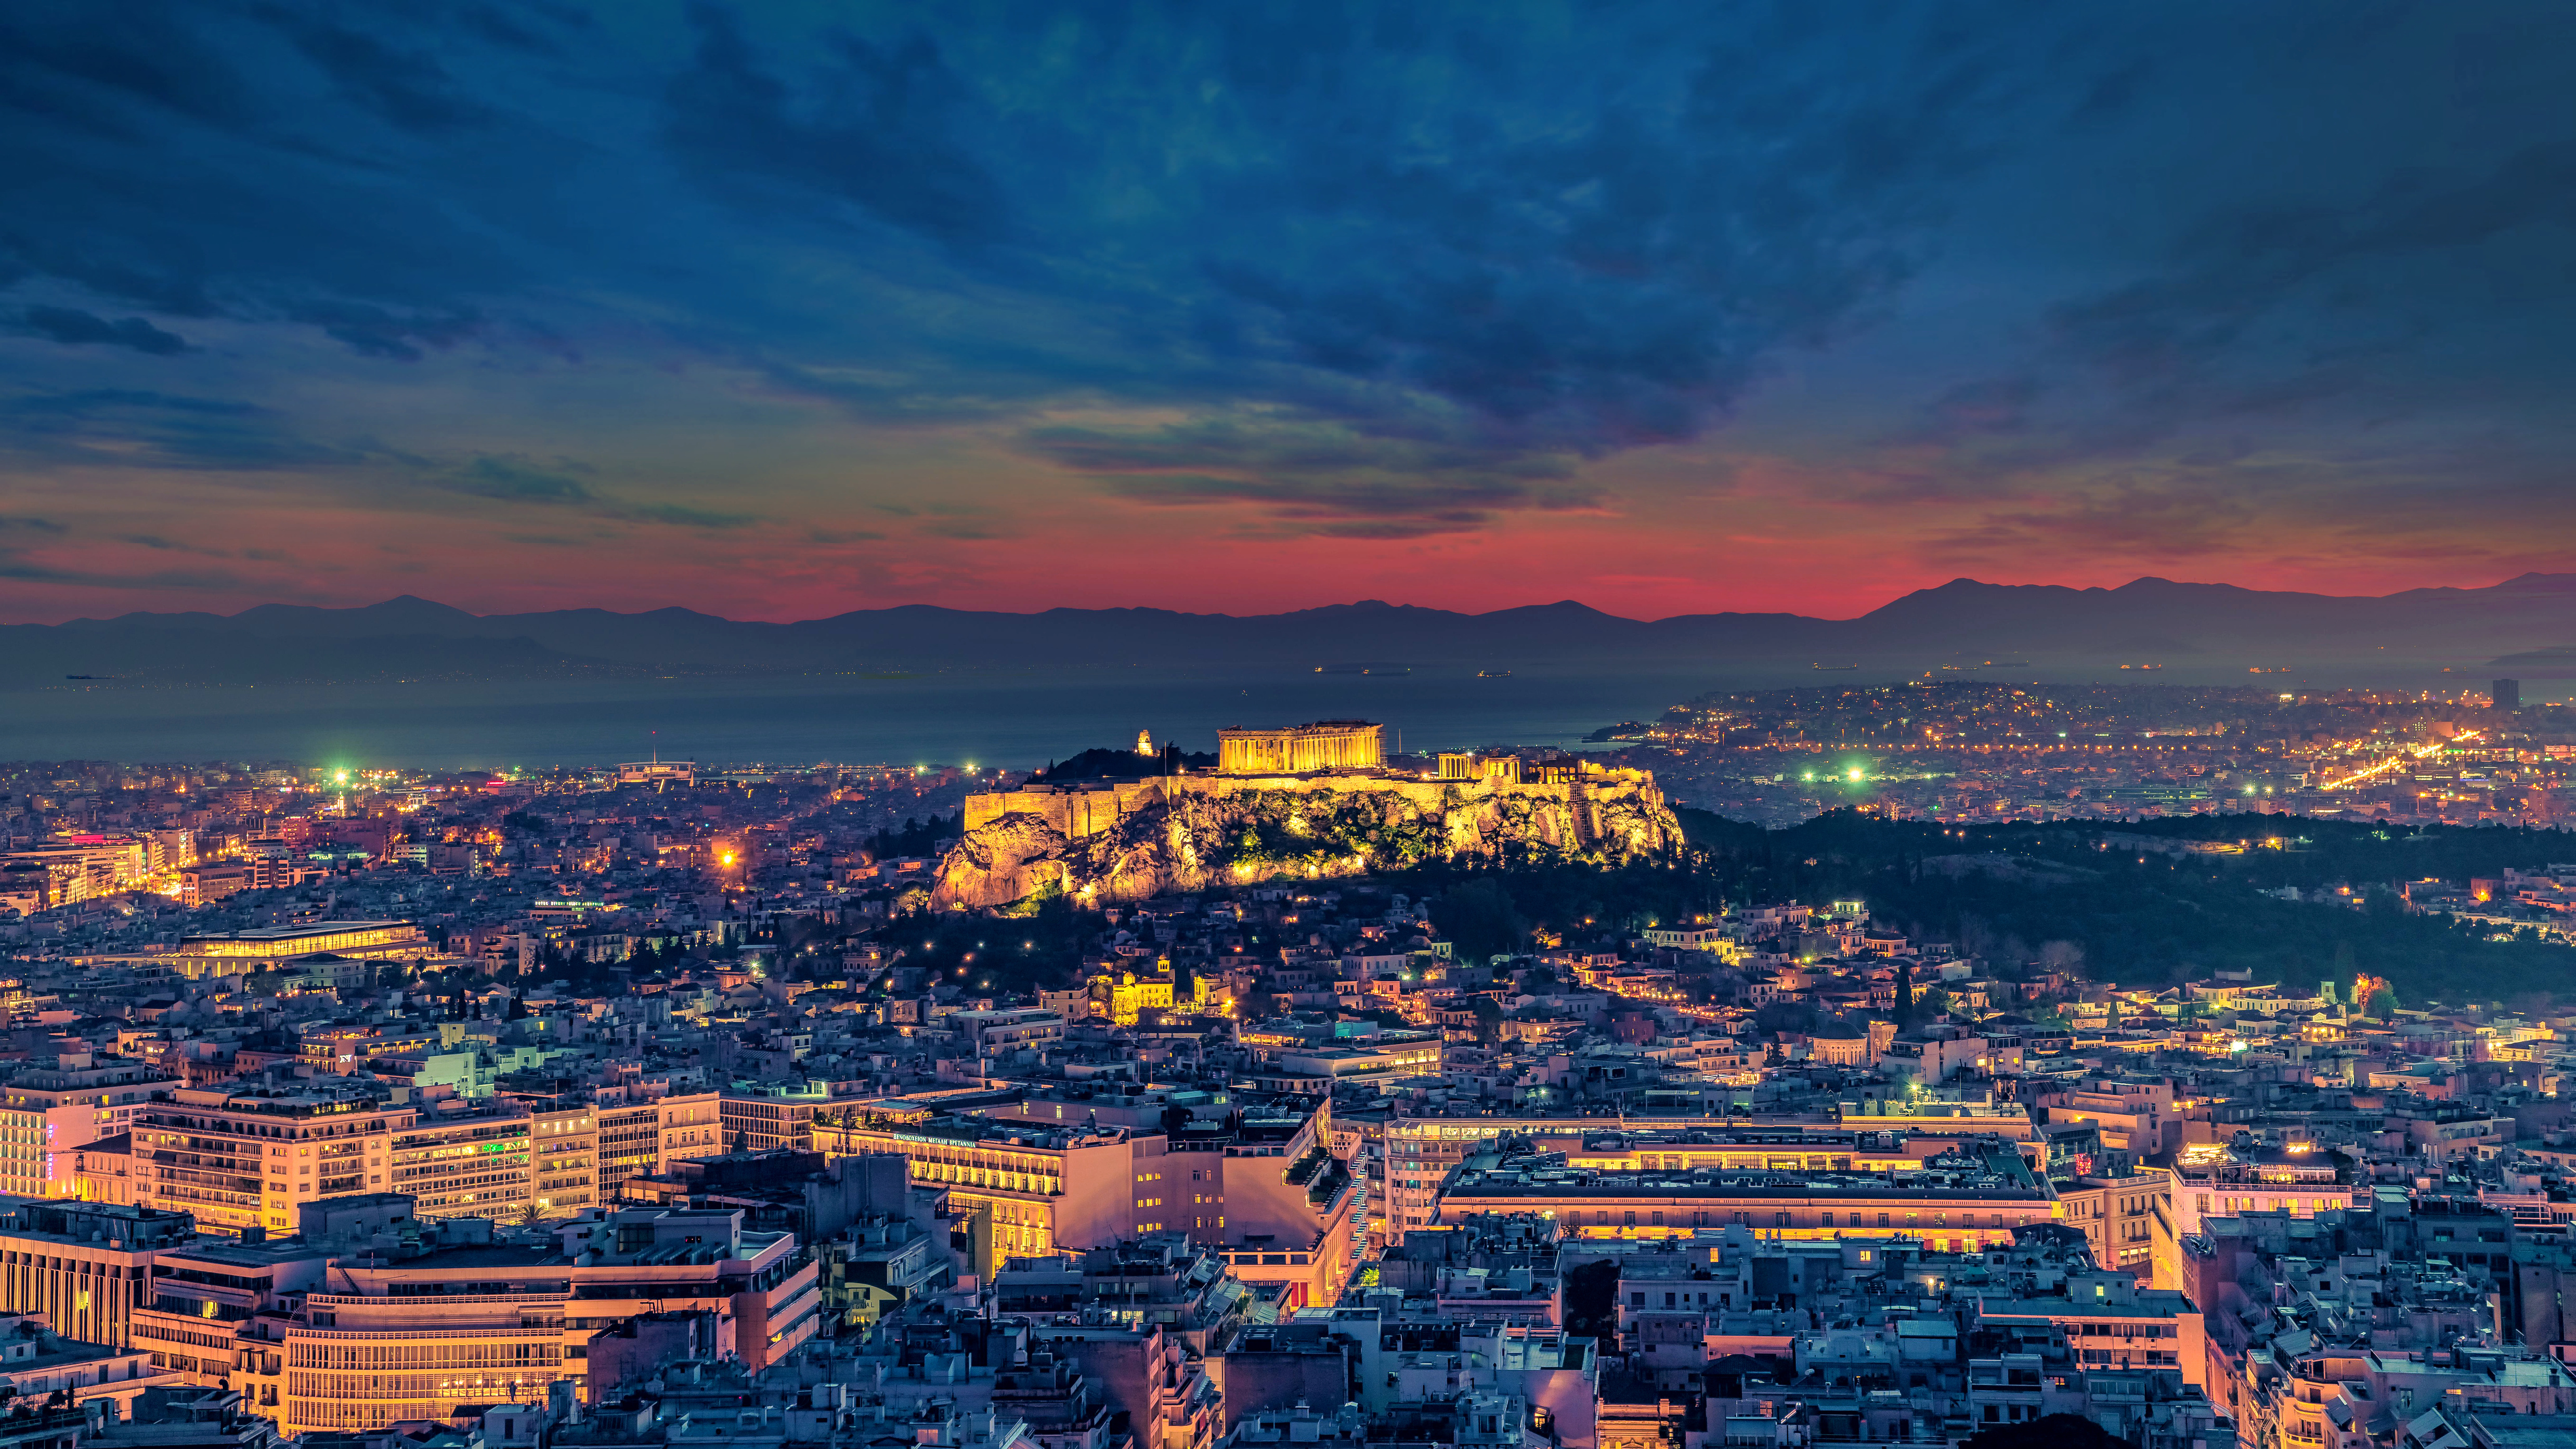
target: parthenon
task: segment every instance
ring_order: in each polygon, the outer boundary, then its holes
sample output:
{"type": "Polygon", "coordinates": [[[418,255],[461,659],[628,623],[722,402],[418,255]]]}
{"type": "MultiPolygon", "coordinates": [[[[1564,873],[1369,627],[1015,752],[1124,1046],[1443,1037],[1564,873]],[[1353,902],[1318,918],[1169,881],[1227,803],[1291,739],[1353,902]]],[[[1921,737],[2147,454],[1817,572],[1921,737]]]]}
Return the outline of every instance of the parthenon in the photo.
{"type": "Polygon", "coordinates": [[[1335,720],[1268,729],[1220,729],[1217,773],[1225,775],[1300,774],[1330,769],[1383,769],[1382,726],[1364,721],[1335,720]]]}

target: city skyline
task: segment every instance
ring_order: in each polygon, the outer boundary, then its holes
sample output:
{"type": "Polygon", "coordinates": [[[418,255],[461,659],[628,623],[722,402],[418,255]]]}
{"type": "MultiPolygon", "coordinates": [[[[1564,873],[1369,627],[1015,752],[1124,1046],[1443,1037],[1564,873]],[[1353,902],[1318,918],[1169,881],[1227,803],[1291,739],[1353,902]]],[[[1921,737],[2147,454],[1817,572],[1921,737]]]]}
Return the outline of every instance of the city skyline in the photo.
{"type": "Polygon", "coordinates": [[[529,12],[34,7],[11,17],[0,138],[22,205],[0,249],[0,617],[13,621],[425,595],[484,612],[595,606],[790,619],[905,603],[1266,612],[1372,597],[1471,611],[1573,598],[1630,618],[1741,609],[1842,617],[1953,576],[2108,587],[2148,574],[2359,596],[2568,568],[2564,372],[2568,58],[2541,7],[2349,12],[2171,7],[2116,18],[2040,8],[1515,11],[1118,12],[1040,6],[951,14],[703,7],[529,12]]]}

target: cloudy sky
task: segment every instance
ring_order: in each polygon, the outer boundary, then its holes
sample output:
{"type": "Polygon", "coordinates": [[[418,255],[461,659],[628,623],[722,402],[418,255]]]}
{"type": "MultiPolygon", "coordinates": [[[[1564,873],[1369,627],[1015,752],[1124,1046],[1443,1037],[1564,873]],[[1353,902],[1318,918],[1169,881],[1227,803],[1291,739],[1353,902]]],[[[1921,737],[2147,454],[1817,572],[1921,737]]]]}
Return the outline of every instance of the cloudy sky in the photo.
{"type": "Polygon", "coordinates": [[[0,27],[0,620],[424,595],[480,611],[595,605],[790,619],[900,603],[1269,611],[1370,597],[1475,610],[1570,597],[1635,617],[1731,608],[1850,614],[1948,577],[2112,585],[2142,574],[2360,594],[2575,568],[2576,48],[2559,5],[1434,4],[600,4],[19,0],[0,27]]]}

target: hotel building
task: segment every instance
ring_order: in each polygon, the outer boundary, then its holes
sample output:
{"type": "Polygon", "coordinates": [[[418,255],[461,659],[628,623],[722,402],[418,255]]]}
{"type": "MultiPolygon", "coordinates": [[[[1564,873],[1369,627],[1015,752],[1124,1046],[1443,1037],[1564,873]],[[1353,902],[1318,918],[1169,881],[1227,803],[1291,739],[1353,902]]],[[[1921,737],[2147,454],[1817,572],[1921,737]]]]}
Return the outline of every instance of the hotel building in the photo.
{"type": "Polygon", "coordinates": [[[6,1190],[38,1196],[78,1196],[78,1148],[127,1131],[135,1114],[151,1101],[155,1090],[169,1091],[167,1076],[148,1064],[116,1057],[94,1058],[85,1052],[61,1055],[55,1067],[21,1071],[0,1094],[0,1117],[10,1151],[0,1162],[6,1169],[6,1190]]]}
{"type": "Polygon", "coordinates": [[[723,1151],[765,1152],[786,1149],[810,1151],[813,1145],[812,1123],[816,1112],[831,1101],[822,1083],[798,1083],[795,1088],[763,1093],[725,1092],[718,1095],[717,1112],[723,1151]]]}
{"type": "Polygon", "coordinates": [[[138,1110],[133,1129],[133,1178],[136,1201],[145,1207],[193,1213],[201,1230],[238,1236],[248,1229],[282,1233],[293,1230],[298,1204],[322,1197],[386,1190],[394,1137],[410,1130],[422,1114],[415,1104],[386,1102],[376,1084],[341,1078],[316,1078],[288,1088],[238,1087],[183,1088],[138,1110]]]}
{"type": "Polygon", "coordinates": [[[1123,1127],[1090,1125],[1061,1127],[948,1115],[902,1124],[878,1118],[824,1135],[822,1145],[828,1157],[890,1152],[907,1158],[912,1183],[945,1188],[960,1218],[982,1214],[989,1227],[995,1258],[1110,1246],[1141,1231],[1136,1212],[1152,1196],[1139,1163],[1140,1135],[1123,1127]]]}

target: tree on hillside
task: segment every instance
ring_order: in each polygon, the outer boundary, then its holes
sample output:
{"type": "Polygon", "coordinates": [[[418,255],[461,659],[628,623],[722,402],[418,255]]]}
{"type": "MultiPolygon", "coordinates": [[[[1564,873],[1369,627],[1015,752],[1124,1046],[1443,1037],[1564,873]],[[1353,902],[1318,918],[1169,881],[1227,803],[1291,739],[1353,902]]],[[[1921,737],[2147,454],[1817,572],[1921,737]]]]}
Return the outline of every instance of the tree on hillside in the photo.
{"type": "Polygon", "coordinates": [[[1433,923],[1452,944],[1454,958],[1481,964],[1492,955],[1519,951],[1528,927],[1508,890],[1499,879],[1481,878],[1445,890],[1430,908],[1433,923]]]}

